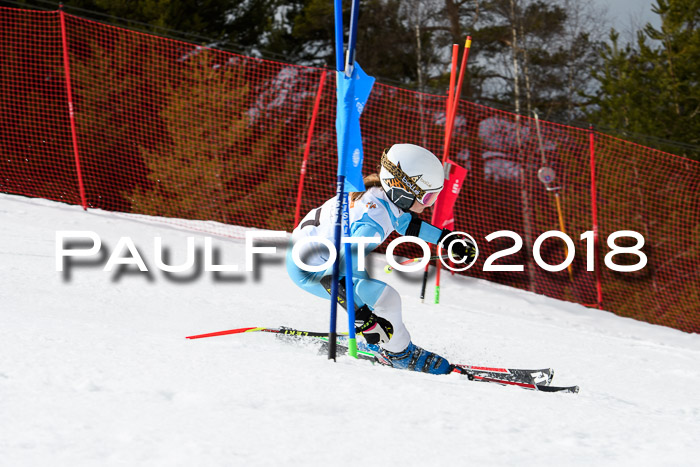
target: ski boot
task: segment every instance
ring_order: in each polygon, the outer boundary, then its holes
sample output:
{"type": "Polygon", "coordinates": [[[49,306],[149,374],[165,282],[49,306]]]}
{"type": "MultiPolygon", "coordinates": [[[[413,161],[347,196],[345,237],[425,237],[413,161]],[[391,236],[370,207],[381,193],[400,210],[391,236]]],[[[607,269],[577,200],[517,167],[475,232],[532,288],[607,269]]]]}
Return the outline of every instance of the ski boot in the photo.
{"type": "Polygon", "coordinates": [[[392,353],[382,348],[380,355],[379,362],[399,369],[405,369],[433,374],[446,374],[450,373],[452,368],[447,360],[436,354],[425,350],[409,341],[407,348],[400,352],[392,353]]]}

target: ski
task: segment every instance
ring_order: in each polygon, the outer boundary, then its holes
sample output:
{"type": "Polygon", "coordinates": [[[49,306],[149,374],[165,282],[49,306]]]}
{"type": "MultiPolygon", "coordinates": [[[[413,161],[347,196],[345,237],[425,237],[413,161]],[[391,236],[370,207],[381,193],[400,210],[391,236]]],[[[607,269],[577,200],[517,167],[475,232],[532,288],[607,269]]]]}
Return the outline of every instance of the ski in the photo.
{"type": "MultiPolygon", "coordinates": [[[[241,328],[195,335],[185,337],[188,339],[196,339],[243,333],[252,332],[262,332],[301,337],[321,337],[328,336],[328,332],[321,332],[303,331],[285,327],[274,328],[258,327],[248,327],[244,328],[241,328]]],[[[337,334],[340,336],[346,335],[342,333],[337,334]]]]}
{"type": "MultiPolygon", "coordinates": [[[[452,373],[464,375],[471,381],[494,383],[502,385],[510,385],[532,390],[545,392],[579,393],[579,386],[550,386],[554,373],[552,368],[535,370],[498,368],[458,364],[453,366],[452,373]]],[[[374,347],[363,342],[358,342],[358,358],[376,363],[385,366],[391,366],[388,362],[384,362],[382,357],[374,347]]],[[[343,342],[342,336],[338,337],[337,354],[347,354],[347,347],[343,342]]],[[[327,338],[320,338],[321,345],[318,352],[319,355],[326,355],[328,342],[327,338]]],[[[304,336],[292,334],[285,335],[281,334],[277,337],[297,339],[304,336]]]]}
{"type": "Polygon", "coordinates": [[[575,393],[579,392],[579,386],[570,386],[564,387],[540,384],[530,383],[515,381],[510,381],[486,377],[476,376],[468,378],[473,381],[482,382],[494,383],[502,385],[510,385],[520,387],[525,389],[541,391],[542,392],[552,392],[575,393]]]}
{"type": "MultiPolygon", "coordinates": [[[[530,370],[532,369],[525,369],[499,368],[473,365],[456,364],[452,365],[454,373],[464,374],[495,380],[513,382],[520,382],[539,385],[549,385],[553,379],[554,373],[552,368],[530,370]]],[[[375,359],[378,363],[390,366],[390,362],[384,362],[382,356],[380,355],[378,346],[369,345],[363,342],[358,342],[358,352],[363,351],[362,358],[369,359],[375,359]]],[[[347,338],[343,336],[338,336],[337,343],[345,348],[348,346],[345,343],[347,338]]]]}
{"type": "MultiPolygon", "coordinates": [[[[466,376],[471,381],[493,383],[514,386],[525,389],[546,392],[579,393],[579,386],[550,386],[554,373],[552,368],[535,370],[498,368],[470,365],[452,364],[452,373],[466,376]]],[[[362,342],[358,342],[358,358],[375,362],[381,365],[391,367],[390,363],[383,361],[383,357],[372,346],[362,342]]],[[[341,342],[343,337],[339,336],[337,350],[338,354],[347,354],[347,347],[341,342]]],[[[318,355],[327,355],[327,338],[321,338],[322,344],[318,355]]],[[[301,336],[291,334],[292,338],[301,336]]]]}
{"type": "Polygon", "coordinates": [[[553,386],[549,384],[551,381],[551,375],[547,383],[538,383],[540,376],[538,373],[545,370],[526,370],[500,369],[506,371],[503,376],[498,376],[498,372],[475,372],[466,368],[465,365],[453,365],[453,373],[466,375],[468,379],[472,381],[494,383],[504,385],[511,385],[527,389],[545,392],[554,392],[575,393],[579,392],[579,386],[553,386]],[[518,380],[508,376],[522,371],[524,377],[531,376],[531,381],[518,380]]]}
{"type": "Polygon", "coordinates": [[[554,375],[554,371],[550,368],[542,369],[520,369],[498,368],[458,364],[454,366],[453,372],[457,373],[477,375],[487,378],[496,379],[504,381],[521,382],[527,382],[540,385],[550,385],[554,375]]]}
{"type": "MultiPolygon", "coordinates": [[[[579,386],[551,386],[554,373],[552,368],[540,369],[518,369],[459,364],[452,364],[452,373],[464,376],[470,381],[494,383],[502,385],[508,385],[545,392],[579,393],[579,386]]],[[[328,348],[328,333],[319,332],[303,331],[285,327],[274,328],[256,327],[248,327],[191,336],[187,336],[188,339],[194,339],[251,332],[261,332],[274,333],[279,338],[289,342],[320,342],[319,354],[326,355],[328,348]]],[[[358,351],[357,355],[359,359],[370,361],[385,366],[392,366],[382,357],[378,346],[361,342],[357,342],[358,351]]],[[[348,355],[347,335],[337,335],[337,353],[348,355]]]]}

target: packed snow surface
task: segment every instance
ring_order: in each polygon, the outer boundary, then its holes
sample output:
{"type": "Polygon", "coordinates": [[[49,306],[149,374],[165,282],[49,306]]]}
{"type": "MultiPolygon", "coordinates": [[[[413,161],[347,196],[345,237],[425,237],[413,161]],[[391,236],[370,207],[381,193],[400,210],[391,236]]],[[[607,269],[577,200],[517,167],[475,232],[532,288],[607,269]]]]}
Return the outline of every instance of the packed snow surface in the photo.
{"type": "Polygon", "coordinates": [[[0,466],[131,466],[366,465],[370,466],[487,465],[619,465],[698,466],[700,457],[700,335],[689,334],[470,278],[443,274],[440,305],[419,302],[420,273],[384,273],[385,257],[373,254],[371,271],[401,291],[404,318],[415,343],[460,363],[521,368],[554,367],[556,385],[579,384],[580,394],[541,393],[510,387],[466,381],[458,375],[437,376],[394,370],[343,357],[333,364],[310,346],[292,346],[265,332],[189,340],[184,336],[248,326],[289,327],[322,331],[328,329],[328,302],[304,293],[288,279],[283,263],[285,240],[277,241],[277,253],[260,255],[253,272],[245,272],[246,241],[215,237],[216,264],[239,265],[240,272],[207,273],[201,267],[169,275],[156,268],[154,239],[161,236],[168,264],[184,263],[188,236],[201,248],[206,235],[192,222],[192,230],[41,200],[0,194],[0,466]],[[102,240],[99,256],[76,259],[57,272],[56,231],[92,231],[102,240]],[[111,255],[130,258],[129,250],[116,251],[121,237],[130,237],[150,272],[118,265],[110,272],[102,270],[111,255]]]}

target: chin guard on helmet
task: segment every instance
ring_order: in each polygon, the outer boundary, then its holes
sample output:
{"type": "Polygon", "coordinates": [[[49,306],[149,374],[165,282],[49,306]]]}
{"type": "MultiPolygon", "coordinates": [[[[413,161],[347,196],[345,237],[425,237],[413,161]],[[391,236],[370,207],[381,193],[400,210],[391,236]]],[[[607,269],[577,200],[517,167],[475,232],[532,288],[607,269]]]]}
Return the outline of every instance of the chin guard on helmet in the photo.
{"type": "Polygon", "coordinates": [[[436,200],[443,187],[444,181],[444,173],[442,165],[435,155],[421,147],[409,144],[398,144],[383,152],[381,160],[380,180],[387,196],[395,205],[405,211],[409,211],[415,200],[426,206],[432,206],[436,200]]]}

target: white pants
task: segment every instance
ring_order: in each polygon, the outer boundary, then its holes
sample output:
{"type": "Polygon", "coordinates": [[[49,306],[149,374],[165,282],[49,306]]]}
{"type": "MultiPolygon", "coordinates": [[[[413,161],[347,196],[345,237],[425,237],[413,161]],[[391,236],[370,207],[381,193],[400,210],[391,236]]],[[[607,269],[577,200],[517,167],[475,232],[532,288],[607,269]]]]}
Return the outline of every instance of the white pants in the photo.
{"type": "Polygon", "coordinates": [[[374,304],[373,313],[378,316],[385,319],[391,323],[393,328],[393,334],[391,339],[387,343],[381,344],[381,347],[390,352],[399,352],[405,349],[411,341],[410,335],[402,320],[401,305],[401,301],[400,296],[396,290],[387,285],[382,293],[374,304]]]}

